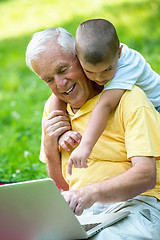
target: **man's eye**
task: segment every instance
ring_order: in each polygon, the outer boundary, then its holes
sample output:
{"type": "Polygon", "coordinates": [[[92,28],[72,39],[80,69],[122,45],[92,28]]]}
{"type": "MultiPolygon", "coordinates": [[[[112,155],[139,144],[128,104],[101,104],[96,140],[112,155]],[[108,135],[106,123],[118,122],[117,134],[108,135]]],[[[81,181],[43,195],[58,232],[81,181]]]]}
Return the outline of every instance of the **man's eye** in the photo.
{"type": "Polygon", "coordinates": [[[51,82],[52,80],[51,79],[47,79],[46,82],[47,84],[51,82]]]}
{"type": "Polygon", "coordinates": [[[67,69],[67,67],[62,67],[64,68],[61,68],[60,72],[62,73],[66,71],[67,69]]]}

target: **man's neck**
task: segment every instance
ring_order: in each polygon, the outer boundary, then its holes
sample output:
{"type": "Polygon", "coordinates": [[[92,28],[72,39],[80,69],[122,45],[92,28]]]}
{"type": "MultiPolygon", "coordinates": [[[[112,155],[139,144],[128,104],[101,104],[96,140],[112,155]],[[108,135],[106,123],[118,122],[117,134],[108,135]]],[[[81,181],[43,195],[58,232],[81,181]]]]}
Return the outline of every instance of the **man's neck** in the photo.
{"type": "MultiPolygon", "coordinates": [[[[100,93],[103,89],[103,86],[98,85],[94,82],[92,82],[93,86],[92,84],[92,89],[89,96],[87,100],[88,100],[94,97],[100,93]]],[[[72,110],[74,114],[81,108],[75,108],[71,107],[72,110]]]]}
{"type": "Polygon", "coordinates": [[[88,100],[94,97],[100,93],[103,89],[104,87],[99,85],[94,82],[92,82],[92,87],[93,85],[92,90],[88,99],[88,100]]]}

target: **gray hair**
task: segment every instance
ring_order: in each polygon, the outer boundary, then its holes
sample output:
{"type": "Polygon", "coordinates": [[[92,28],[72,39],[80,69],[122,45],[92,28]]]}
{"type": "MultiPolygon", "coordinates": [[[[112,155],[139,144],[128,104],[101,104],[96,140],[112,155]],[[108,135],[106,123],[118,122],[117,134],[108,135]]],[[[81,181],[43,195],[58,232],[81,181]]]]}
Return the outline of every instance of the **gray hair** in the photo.
{"type": "Polygon", "coordinates": [[[64,51],[71,51],[75,56],[75,40],[73,36],[68,31],[63,28],[59,27],[54,27],[56,28],[49,28],[45,30],[38,32],[34,33],[32,38],[27,47],[26,52],[26,63],[29,68],[34,72],[34,70],[32,66],[32,61],[36,60],[38,57],[39,53],[43,52],[44,51],[48,48],[47,43],[51,42],[56,40],[59,45],[61,46],[64,51]]]}

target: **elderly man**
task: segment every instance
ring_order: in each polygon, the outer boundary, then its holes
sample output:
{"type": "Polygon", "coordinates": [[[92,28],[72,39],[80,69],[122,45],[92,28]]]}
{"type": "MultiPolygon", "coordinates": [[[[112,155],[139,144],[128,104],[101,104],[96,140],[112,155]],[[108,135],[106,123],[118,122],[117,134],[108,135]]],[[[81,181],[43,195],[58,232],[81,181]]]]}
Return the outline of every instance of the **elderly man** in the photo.
{"type": "Polygon", "coordinates": [[[132,91],[126,91],[116,109],[110,116],[107,126],[99,140],[95,146],[88,160],[88,168],[82,169],[73,167],[72,176],[68,175],[68,161],[71,151],[61,150],[58,143],[59,138],[63,133],[68,134],[65,139],[72,147],[78,140],[77,131],[82,135],[87,125],[88,120],[92,110],[99,100],[102,93],[99,88],[86,78],[82,70],[74,50],[74,38],[68,32],[61,28],[51,28],[35,34],[27,47],[26,58],[27,65],[46,83],[54,94],[46,103],[43,116],[43,121],[42,142],[40,159],[48,165],[49,173],[53,180],[64,190],[63,195],[75,214],[80,215],[84,211],[92,211],[98,213],[104,211],[113,211],[121,209],[131,210],[131,213],[129,217],[97,234],[91,239],[130,239],[160,239],[160,170],[160,116],[145,95],[138,87],[134,87],[132,91]],[[68,115],[64,112],[54,108],[54,95],[63,101],[67,103],[67,111],[68,115]],[[70,122],[73,131],[67,133],[70,129],[70,122]]]}

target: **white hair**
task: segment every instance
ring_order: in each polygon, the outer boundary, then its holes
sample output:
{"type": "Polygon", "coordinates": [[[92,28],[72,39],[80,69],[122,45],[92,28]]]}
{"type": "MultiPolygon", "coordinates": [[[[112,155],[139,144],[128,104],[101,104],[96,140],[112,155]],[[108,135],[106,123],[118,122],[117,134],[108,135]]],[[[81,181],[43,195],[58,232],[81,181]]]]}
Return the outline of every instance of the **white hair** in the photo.
{"type": "Polygon", "coordinates": [[[47,43],[49,43],[52,41],[56,40],[59,45],[61,46],[64,51],[71,51],[75,56],[75,40],[73,36],[66,30],[64,28],[58,27],[56,28],[49,28],[45,30],[38,32],[34,33],[32,38],[27,47],[26,52],[26,63],[29,68],[34,72],[34,70],[32,66],[32,61],[36,60],[38,57],[39,53],[46,50],[48,48],[47,43]]]}

